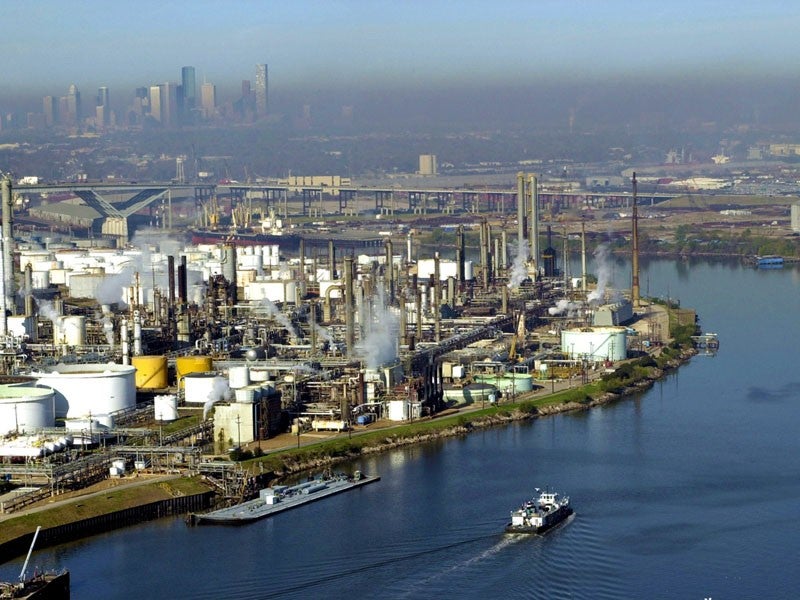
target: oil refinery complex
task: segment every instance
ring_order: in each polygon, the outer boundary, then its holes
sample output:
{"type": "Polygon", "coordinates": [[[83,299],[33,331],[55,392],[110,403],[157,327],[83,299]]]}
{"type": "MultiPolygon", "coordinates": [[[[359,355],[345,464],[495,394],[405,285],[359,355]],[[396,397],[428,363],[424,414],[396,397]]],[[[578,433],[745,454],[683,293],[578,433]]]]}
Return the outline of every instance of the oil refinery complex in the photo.
{"type": "Polygon", "coordinates": [[[0,475],[21,487],[0,500],[0,512],[12,512],[38,499],[135,471],[152,472],[180,470],[204,474],[226,488],[231,463],[211,461],[212,457],[290,432],[297,436],[310,431],[349,431],[433,416],[448,407],[504,401],[559,379],[582,378],[625,359],[630,352],[663,342],[668,332],[649,317],[651,308],[640,302],[635,244],[630,293],[612,290],[607,275],[600,271],[596,285],[587,286],[585,244],[580,277],[567,277],[549,237],[540,233],[536,177],[518,175],[516,240],[481,220],[478,261],[468,260],[463,226],[453,231],[454,257],[412,255],[412,246],[387,240],[343,254],[329,242],[327,255],[307,256],[303,239],[294,253],[276,244],[239,244],[234,241],[188,245],[163,235],[153,236],[144,247],[96,248],[44,241],[17,244],[12,234],[11,182],[3,179],[2,267],[0,425],[0,475]]]}

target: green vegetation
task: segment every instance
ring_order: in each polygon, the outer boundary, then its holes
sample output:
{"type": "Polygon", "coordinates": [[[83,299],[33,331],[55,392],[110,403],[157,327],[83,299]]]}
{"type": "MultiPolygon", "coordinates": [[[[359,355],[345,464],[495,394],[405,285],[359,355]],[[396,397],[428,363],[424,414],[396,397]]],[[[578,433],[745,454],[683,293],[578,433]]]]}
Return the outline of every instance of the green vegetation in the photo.
{"type": "MultiPolygon", "coordinates": [[[[208,491],[207,487],[197,478],[180,478],[138,486],[116,489],[110,488],[96,495],[78,499],[74,502],[67,503],[48,509],[26,514],[3,521],[0,530],[0,544],[28,533],[35,531],[36,527],[50,528],[113,512],[179,496],[191,495],[208,491]]],[[[57,496],[53,501],[59,501],[57,496]]]]}

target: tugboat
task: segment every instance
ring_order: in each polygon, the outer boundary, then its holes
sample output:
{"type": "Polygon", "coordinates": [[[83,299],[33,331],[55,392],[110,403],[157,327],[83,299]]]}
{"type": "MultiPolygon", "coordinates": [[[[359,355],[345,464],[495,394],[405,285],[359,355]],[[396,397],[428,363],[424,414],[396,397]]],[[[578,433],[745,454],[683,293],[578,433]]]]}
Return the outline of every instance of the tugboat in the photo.
{"type": "Polygon", "coordinates": [[[505,528],[506,533],[542,534],[563,521],[574,512],[570,507],[569,497],[562,497],[558,493],[546,491],[542,492],[536,487],[538,497],[526,502],[518,509],[511,512],[511,521],[505,528]]]}

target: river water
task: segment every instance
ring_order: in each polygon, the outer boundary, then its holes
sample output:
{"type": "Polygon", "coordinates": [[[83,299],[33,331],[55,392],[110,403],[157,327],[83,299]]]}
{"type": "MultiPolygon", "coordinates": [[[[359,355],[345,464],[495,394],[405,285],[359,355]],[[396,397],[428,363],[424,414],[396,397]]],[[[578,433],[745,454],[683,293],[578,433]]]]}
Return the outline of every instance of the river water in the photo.
{"type": "MultiPolygon", "coordinates": [[[[383,476],[380,482],[242,527],[187,527],[180,518],[165,519],[36,552],[35,563],[45,568],[66,567],[71,570],[73,598],[495,598],[791,598],[800,588],[799,466],[800,392],[796,345],[800,339],[800,272],[792,268],[762,271],[723,261],[678,263],[658,260],[642,263],[642,293],[675,298],[698,310],[704,330],[720,333],[721,349],[716,357],[700,356],[640,396],[584,412],[547,418],[396,451],[359,461],[352,467],[383,476]],[[510,512],[538,487],[549,486],[570,495],[577,515],[545,537],[508,536],[501,533],[510,512]]],[[[0,580],[15,577],[22,559],[0,566],[0,580]]],[[[630,280],[624,262],[614,267],[615,284],[623,287],[630,280]]]]}

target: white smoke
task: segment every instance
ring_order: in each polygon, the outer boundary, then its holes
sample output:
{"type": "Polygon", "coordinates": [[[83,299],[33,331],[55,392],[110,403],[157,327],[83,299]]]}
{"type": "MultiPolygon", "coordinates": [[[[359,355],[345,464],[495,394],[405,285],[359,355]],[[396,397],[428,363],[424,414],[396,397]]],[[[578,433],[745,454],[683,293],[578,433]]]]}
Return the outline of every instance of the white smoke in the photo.
{"type": "Polygon", "coordinates": [[[272,301],[267,298],[262,298],[256,302],[257,308],[263,309],[270,316],[287,330],[291,337],[297,338],[300,337],[290,320],[272,301]]]}
{"type": "Polygon", "coordinates": [[[328,329],[314,322],[313,326],[315,331],[319,338],[331,344],[334,342],[334,338],[328,329]]]}
{"type": "Polygon", "coordinates": [[[562,299],[557,302],[555,306],[548,309],[548,313],[552,316],[558,315],[566,313],[567,318],[575,316],[582,306],[581,303],[572,302],[566,299],[562,299]]]}
{"type": "Polygon", "coordinates": [[[596,263],[597,273],[597,284],[595,289],[589,293],[587,300],[590,304],[599,305],[605,301],[606,290],[612,278],[613,270],[613,265],[610,259],[610,251],[608,245],[603,243],[596,248],[593,254],[596,263]]]}
{"type": "Polygon", "coordinates": [[[216,402],[223,400],[229,400],[234,396],[225,377],[214,377],[213,386],[209,393],[203,408],[203,420],[206,420],[208,413],[216,402]]]}
{"type": "Polygon", "coordinates": [[[103,306],[101,315],[99,319],[108,344],[112,349],[114,345],[114,327],[112,315],[107,306],[103,306]]]}
{"type": "Polygon", "coordinates": [[[39,316],[51,321],[53,325],[53,335],[54,343],[61,339],[60,330],[60,316],[52,303],[46,300],[35,299],[38,309],[39,316]]]}
{"type": "Polygon", "coordinates": [[[386,306],[385,292],[381,286],[374,300],[375,304],[371,321],[364,324],[365,334],[357,351],[358,356],[366,363],[367,368],[374,369],[384,364],[395,361],[397,357],[397,344],[399,333],[399,314],[395,309],[386,306]]]}
{"type": "Polygon", "coordinates": [[[518,248],[517,253],[512,263],[508,286],[511,290],[518,288],[528,275],[527,270],[527,264],[529,257],[529,248],[527,240],[523,239],[518,240],[518,248]]]}

